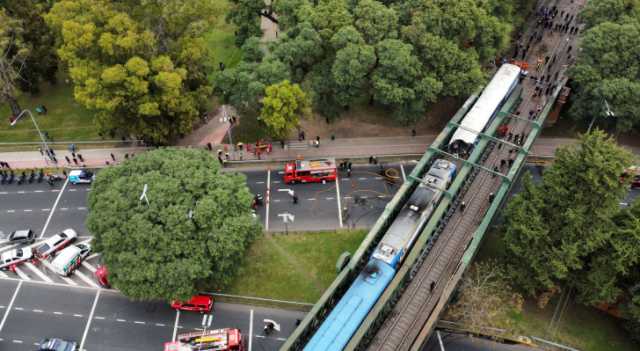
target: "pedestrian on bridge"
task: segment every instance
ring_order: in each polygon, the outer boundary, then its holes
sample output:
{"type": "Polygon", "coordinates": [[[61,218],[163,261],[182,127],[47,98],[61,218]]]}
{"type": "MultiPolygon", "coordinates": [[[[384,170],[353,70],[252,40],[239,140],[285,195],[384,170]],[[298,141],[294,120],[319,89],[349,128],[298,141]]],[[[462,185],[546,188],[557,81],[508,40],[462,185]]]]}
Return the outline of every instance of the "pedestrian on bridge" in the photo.
{"type": "Polygon", "coordinates": [[[433,292],[434,288],[435,288],[436,282],[434,281],[433,280],[430,284],[430,292],[433,292]]]}
{"type": "Polygon", "coordinates": [[[68,156],[65,156],[65,159],[67,163],[68,164],[72,163],[71,162],[68,156]]]}
{"type": "Polygon", "coordinates": [[[460,205],[460,211],[463,212],[464,212],[466,205],[464,201],[462,201],[460,205]]]}
{"type": "Polygon", "coordinates": [[[115,163],[116,160],[115,155],[112,153],[110,153],[111,158],[115,163]]]}

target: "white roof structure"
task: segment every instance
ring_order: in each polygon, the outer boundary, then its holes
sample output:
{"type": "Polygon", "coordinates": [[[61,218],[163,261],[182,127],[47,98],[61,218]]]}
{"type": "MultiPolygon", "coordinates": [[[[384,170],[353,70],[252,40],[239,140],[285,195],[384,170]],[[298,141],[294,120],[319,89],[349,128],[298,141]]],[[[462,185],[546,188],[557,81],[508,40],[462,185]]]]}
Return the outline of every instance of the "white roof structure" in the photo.
{"type": "Polygon", "coordinates": [[[511,64],[503,64],[496,73],[489,83],[487,84],[482,93],[468,112],[460,124],[463,128],[458,128],[450,139],[449,146],[451,149],[452,144],[463,142],[467,148],[474,144],[480,131],[481,133],[505,98],[511,93],[512,89],[516,86],[521,70],[518,66],[511,64]]]}

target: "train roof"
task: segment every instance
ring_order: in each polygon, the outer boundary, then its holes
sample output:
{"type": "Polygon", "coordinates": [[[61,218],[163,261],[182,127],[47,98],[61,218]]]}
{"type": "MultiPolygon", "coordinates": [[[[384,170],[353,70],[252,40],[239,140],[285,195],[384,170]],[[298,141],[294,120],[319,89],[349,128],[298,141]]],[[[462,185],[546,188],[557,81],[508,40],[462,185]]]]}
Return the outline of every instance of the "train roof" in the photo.
{"type": "MultiPolygon", "coordinates": [[[[483,130],[500,104],[510,91],[515,83],[517,83],[521,70],[518,66],[511,64],[503,64],[497,71],[494,76],[484,89],[482,93],[460,123],[464,127],[479,132],[483,130]]],[[[469,145],[473,144],[476,140],[478,134],[461,128],[458,128],[450,139],[449,145],[461,141],[469,145]]]]}
{"type": "Polygon", "coordinates": [[[395,274],[395,270],[380,260],[371,259],[363,270],[356,278],[350,287],[304,348],[305,351],[315,351],[342,350],[348,342],[395,274]]]}

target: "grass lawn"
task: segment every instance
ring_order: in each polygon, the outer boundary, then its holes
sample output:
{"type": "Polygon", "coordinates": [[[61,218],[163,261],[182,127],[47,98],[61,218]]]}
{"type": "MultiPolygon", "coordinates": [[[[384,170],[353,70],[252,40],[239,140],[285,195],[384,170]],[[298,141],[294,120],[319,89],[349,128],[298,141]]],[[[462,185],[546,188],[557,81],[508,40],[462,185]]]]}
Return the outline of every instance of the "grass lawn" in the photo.
{"type": "MultiPolygon", "coordinates": [[[[93,125],[93,116],[91,112],[74,101],[72,85],[64,82],[62,76],[57,85],[43,84],[39,96],[32,96],[24,93],[19,99],[22,108],[31,110],[42,132],[46,131],[54,141],[80,141],[99,140],[96,129],[93,125]],[[38,115],[35,111],[35,107],[44,104],[48,110],[47,115],[38,115]]],[[[36,130],[29,117],[25,115],[15,126],[11,127],[8,121],[10,110],[8,104],[0,104],[0,142],[36,142],[40,140],[36,130]]]]}
{"type": "Polygon", "coordinates": [[[335,264],[340,254],[345,251],[354,253],[368,231],[362,230],[349,231],[293,233],[287,235],[266,235],[260,238],[253,243],[243,264],[238,273],[237,278],[225,292],[231,294],[314,303],[336,277],[335,264]]]}
{"type": "MultiPolygon", "coordinates": [[[[210,57],[211,61],[214,66],[215,71],[219,71],[219,63],[223,62],[226,68],[232,67],[238,64],[242,57],[241,50],[235,46],[235,38],[234,36],[235,26],[225,21],[223,16],[215,19],[210,31],[204,36],[210,50],[210,57]]],[[[227,0],[214,0],[219,9],[218,13],[227,14],[230,6],[227,0]]],[[[209,77],[212,78],[212,73],[209,77]]]]}

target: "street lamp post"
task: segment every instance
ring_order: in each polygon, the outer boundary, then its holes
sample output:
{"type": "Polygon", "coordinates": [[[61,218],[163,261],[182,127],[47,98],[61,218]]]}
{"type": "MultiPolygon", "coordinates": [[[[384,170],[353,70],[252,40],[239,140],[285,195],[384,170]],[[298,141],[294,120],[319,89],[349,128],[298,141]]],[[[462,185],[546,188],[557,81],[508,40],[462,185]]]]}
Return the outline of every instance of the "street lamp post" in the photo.
{"type": "MultiPolygon", "coordinates": [[[[16,117],[15,121],[17,121],[26,113],[29,115],[40,137],[43,144],[43,151],[44,149],[46,154],[50,159],[51,157],[47,151],[48,151],[48,146],[46,140],[43,135],[39,128],[39,127],[35,119],[30,110],[26,109],[25,109],[16,117]]],[[[43,155],[43,158],[44,156],[46,161],[46,157],[43,155]]]]}
{"type": "MultiPolygon", "coordinates": [[[[606,117],[615,117],[615,113],[611,110],[609,105],[606,99],[603,99],[604,104],[605,112],[606,117]]],[[[587,134],[590,133],[591,130],[596,118],[599,115],[595,114],[592,119],[589,125],[587,132],[587,134]]]]}

